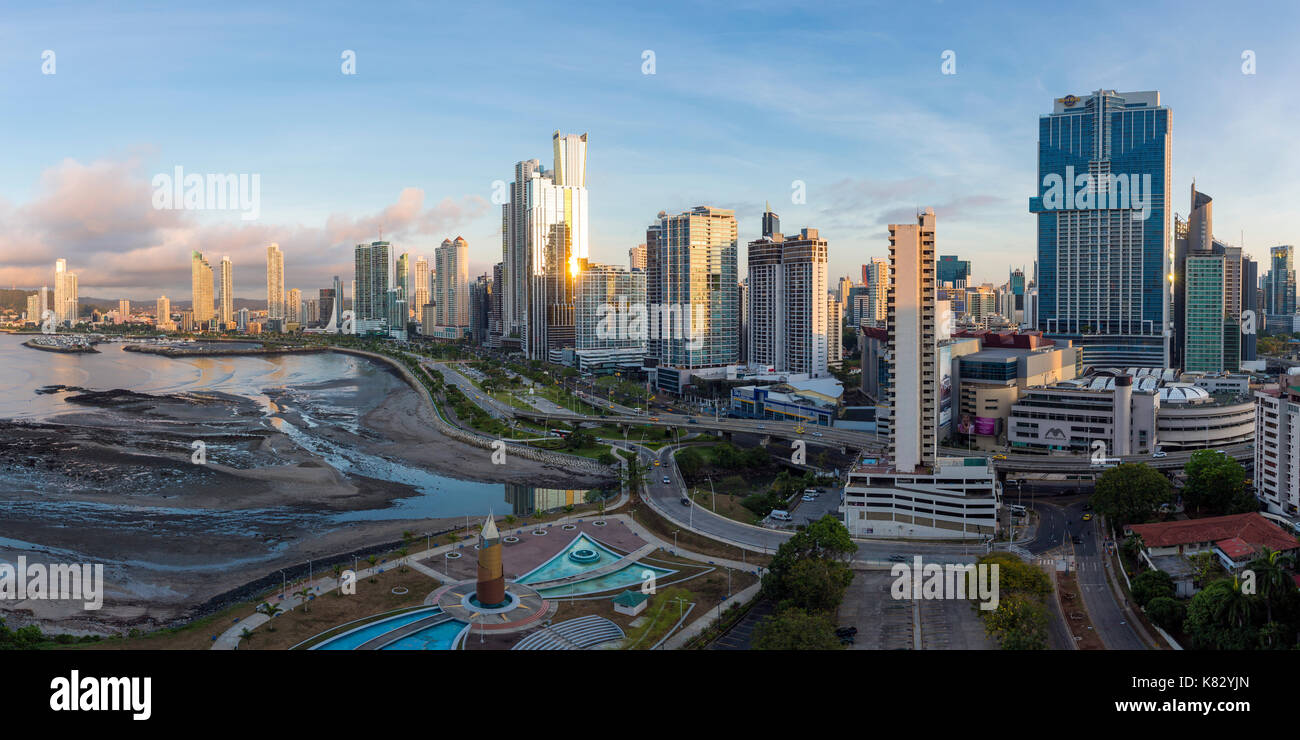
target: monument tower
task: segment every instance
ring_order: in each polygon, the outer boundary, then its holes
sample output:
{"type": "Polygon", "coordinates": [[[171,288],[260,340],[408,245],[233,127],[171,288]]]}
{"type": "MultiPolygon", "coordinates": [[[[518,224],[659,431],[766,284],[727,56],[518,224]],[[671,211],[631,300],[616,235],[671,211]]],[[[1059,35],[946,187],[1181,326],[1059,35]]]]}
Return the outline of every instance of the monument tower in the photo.
{"type": "Polygon", "coordinates": [[[493,518],[490,514],[479,534],[479,549],[477,569],[477,584],[475,598],[481,606],[492,608],[506,603],[505,586],[502,559],[502,543],[493,518]]]}

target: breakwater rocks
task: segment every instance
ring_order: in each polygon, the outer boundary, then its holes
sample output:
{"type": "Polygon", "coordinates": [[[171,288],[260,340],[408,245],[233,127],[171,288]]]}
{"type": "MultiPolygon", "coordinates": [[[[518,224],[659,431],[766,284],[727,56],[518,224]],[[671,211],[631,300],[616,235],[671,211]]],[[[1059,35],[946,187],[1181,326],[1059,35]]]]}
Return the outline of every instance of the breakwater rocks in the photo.
{"type": "Polygon", "coordinates": [[[224,356],[317,353],[327,350],[323,347],[277,346],[226,348],[209,346],[195,347],[168,345],[136,344],[127,344],[122,347],[124,351],[150,354],[172,357],[224,356]]]}
{"type": "Polygon", "coordinates": [[[45,351],[63,353],[98,353],[91,341],[85,337],[77,336],[41,335],[25,341],[22,346],[34,349],[45,351]]]}

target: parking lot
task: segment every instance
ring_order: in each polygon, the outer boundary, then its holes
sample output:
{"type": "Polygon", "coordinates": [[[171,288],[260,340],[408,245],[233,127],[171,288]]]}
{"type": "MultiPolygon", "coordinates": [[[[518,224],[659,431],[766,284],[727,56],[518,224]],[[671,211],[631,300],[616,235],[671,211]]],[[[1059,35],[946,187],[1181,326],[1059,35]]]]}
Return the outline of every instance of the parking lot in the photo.
{"type": "Polygon", "coordinates": [[[858,632],[850,649],[861,650],[966,650],[995,649],[985,634],[983,624],[971,603],[967,601],[895,599],[890,592],[894,577],[886,570],[856,571],[838,612],[837,626],[856,627],[858,632]]]}

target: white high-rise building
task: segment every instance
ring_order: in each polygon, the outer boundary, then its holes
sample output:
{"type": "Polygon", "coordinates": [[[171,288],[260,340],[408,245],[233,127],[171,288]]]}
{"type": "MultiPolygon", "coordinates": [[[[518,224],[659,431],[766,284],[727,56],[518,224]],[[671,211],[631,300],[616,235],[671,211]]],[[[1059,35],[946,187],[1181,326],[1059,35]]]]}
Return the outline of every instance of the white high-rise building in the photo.
{"type": "Polygon", "coordinates": [[[414,263],[414,289],[410,307],[418,319],[421,315],[422,307],[430,302],[431,296],[431,285],[429,263],[425,256],[418,256],[414,263]]]}
{"type": "Polygon", "coordinates": [[[285,319],[285,303],[286,299],[284,273],[284,256],[277,243],[271,243],[267,249],[267,319],[285,319]]]}
{"type": "Polygon", "coordinates": [[[286,305],[285,317],[286,323],[292,322],[302,324],[302,308],[301,291],[296,288],[288,290],[288,297],[286,305]]]}
{"type": "Polygon", "coordinates": [[[850,468],[844,495],[844,523],[854,536],[919,539],[984,539],[996,533],[999,496],[996,474],[986,458],[938,457],[936,429],[940,382],[937,371],[935,252],[935,215],[928,207],[914,224],[890,224],[890,274],[887,315],[891,381],[889,400],[892,415],[889,460],[870,460],[850,468]]]}
{"type": "Polygon", "coordinates": [[[639,269],[645,271],[647,264],[646,260],[647,248],[647,244],[640,244],[629,249],[629,269],[639,269]]]}
{"type": "Polygon", "coordinates": [[[829,336],[827,296],[828,244],[820,238],[816,229],[803,229],[797,237],[787,239],[782,233],[772,233],[748,244],[748,353],[750,363],[771,367],[776,372],[805,373],[817,378],[826,374],[829,358],[829,336]]]}
{"type": "Polygon", "coordinates": [[[356,332],[362,332],[388,328],[388,293],[392,281],[394,269],[390,242],[379,241],[368,244],[357,244],[354,253],[355,278],[352,285],[352,299],[348,308],[354,311],[356,332]]]}
{"type": "Polygon", "coordinates": [[[129,321],[130,313],[130,301],[126,299],[120,299],[118,304],[117,317],[117,323],[122,324],[129,321]]]}
{"type": "Polygon", "coordinates": [[[192,275],[192,310],[193,320],[199,331],[207,328],[207,324],[214,316],[214,278],[212,268],[204,258],[201,252],[192,251],[191,261],[192,275]]]}
{"type": "Polygon", "coordinates": [[[171,306],[170,301],[167,296],[163,295],[157,299],[156,306],[156,327],[160,330],[166,331],[174,329],[174,325],[171,320],[171,306]]]}
{"type": "Polygon", "coordinates": [[[77,274],[68,271],[66,259],[61,258],[56,260],[55,272],[54,304],[53,308],[56,323],[60,325],[65,323],[76,324],[79,311],[78,289],[77,274]]]}
{"type": "Polygon", "coordinates": [[[455,240],[445,239],[435,251],[435,262],[437,269],[434,296],[436,326],[463,327],[470,325],[469,317],[468,245],[466,240],[459,236],[455,240]]]}
{"type": "Polygon", "coordinates": [[[503,239],[502,322],[502,335],[523,337],[527,311],[528,260],[527,255],[527,211],[525,193],[529,182],[542,174],[542,168],[538,159],[517,162],[514,169],[514,178],[509,187],[509,201],[503,205],[502,226],[503,239]]]}
{"type": "Polygon", "coordinates": [[[587,191],[585,185],[586,135],[563,135],[556,131],[553,137],[555,168],[550,174],[535,170],[522,187],[526,286],[526,307],[521,335],[523,350],[532,359],[549,359],[551,350],[574,346],[574,282],[583,262],[588,258],[587,191]]]}
{"type": "Polygon", "coordinates": [[[223,331],[234,321],[233,296],[233,266],[229,256],[223,256],[220,265],[220,296],[218,316],[223,331]]]}
{"type": "Polygon", "coordinates": [[[645,273],[640,269],[630,270],[617,266],[586,262],[577,278],[575,302],[575,353],[580,371],[612,370],[623,366],[640,367],[643,363],[645,342],[644,321],[637,323],[634,318],[634,307],[645,307],[645,273]]]}
{"type": "Polygon", "coordinates": [[[870,326],[883,327],[885,323],[888,307],[889,273],[889,260],[882,258],[872,258],[870,262],[864,266],[864,279],[867,289],[867,307],[865,315],[859,314],[859,323],[865,318],[870,321],[870,326]]]}
{"type": "Polygon", "coordinates": [[[837,295],[828,293],[827,310],[827,365],[833,367],[839,367],[843,359],[843,307],[837,295]]]}

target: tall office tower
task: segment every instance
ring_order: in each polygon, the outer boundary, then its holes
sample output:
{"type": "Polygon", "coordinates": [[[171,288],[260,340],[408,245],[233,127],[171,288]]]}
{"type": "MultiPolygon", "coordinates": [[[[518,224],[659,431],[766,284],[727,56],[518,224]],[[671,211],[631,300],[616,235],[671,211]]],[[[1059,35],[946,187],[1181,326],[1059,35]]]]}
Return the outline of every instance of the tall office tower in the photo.
{"type": "Polygon", "coordinates": [[[284,256],[277,243],[271,243],[267,249],[267,319],[285,319],[285,304],[286,300],[284,274],[284,256]]]}
{"type": "Polygon", "coordinates": [[[739,355],[739,310],[736,294],[738,275],[738,231],[734,211],[703,206],[699,206],[678,215],[661,217],[654,249],[647,240],[647,302],[651,306],[646,356],[657,359],[656,382],[661,390],[680,393],[689,382],[691,370],[735,364],[739,355]]]}
{"type": "Polygon", "coordinates": [[[503,324],[504,310],[503,305],[504,273],[504,262],[499,262],[493,265],[492,278],[493,286],[489,311],[488,346],[493,348],[500,347],[503,330],[503,324]]]}
{"type": "Polygon", "coordinates": [[[643,243],[629,249],[629,269],[639,269],[644,271],[646,267],[646,252],[647,246],[643,243]]]}
{"type": "Polygon", "coordinates": [[[827,362],[829,366],[839,367],[843,359],[843,306],[841,301],[835,294],[828,294],[827,307],[828,345],[827,362]]]}
{"type": "Polygon", "coordinates": [[[391,287],[393,269],[391,243],[384,241],[378,241],[368,244],[357,244],[354,251],[354,278],[352,305],[355,317],[355,328],[358,334],[373,329],[386,329],[388,325],[388,293],[391,287]]]}
{"type": "Polygon", "coordinates": [[[971,279],[971,262],[967,260],[961,260],[957,255],[941,255],[936,264],[936,282],[939,287],[966,287],[971,279]]]}
{"type": "Polygon", "coordinates": [[[771,239],[776,234],[782,233],[781,230],[779,216],[770,210],[770,202],[765,203],[765,210],[762,217],[761,228],[761,233],[762,237],[771,239]]]}
{"type": "Polygon", "coordinates": [[[118,303],[118,323],[125,323],[129,320],[130,314],[130,301],[126,299],[120,299],[118,303]]]}
{"type": "Polygon", "coordinates": [[[1185,306],[1183,349],[1183,369],[1187,371],[1219,372],[1224,370],[1224,334],[1225,258],[1219,255],[1207,254],[1189,254],[1185,261],[1185,306]]]}
{"type": "Polygon", "coordinates": [[[319,290],[318,306],[319,316],[319,321],[322,326],[328,327],[332,326],[337,329],[338,320],[335,314],[336,293],[334,288],[324,288],[319,290]]]}
{"type": "Polygon", "coordinates": [[[892,420],[890,439],[891,456],[897,471],[904,473],[916,472],[919,468],[933,466],[937,451],[936,427],[939,378],[936,373],[935,215],[931,207],[918,215],[916,224],[889,224],[890,256],[889,260],[890,276],[887,316],[890,363],[892,420]]]}
{"type": "Polygon", "coordinates": [[[26,297],[26,304],[25,321],[31,323],[40,324],[42,313],[40,306],[40,296],[35,294],[26,297]]]}
{"type": "MultiPolygon", "coordinates": [[[[1205,291],[1206,274],[1200,276],[1202,283],[1198,289],[1198,299],[1220,301],[1224,304],[1217,307],[1225,316],[1240,319],[1240,290],[1231,286],[1240,282],[1240,250],[1217,241],[1213,238],[1213,198],[1197,190],[1194,181],[1191,186],[1189,217],[1185,222],[1175,214],[1173,258],[1171,268],[1171,314],[1172,334],[1170,342],[1170,362],[1172,367],[1187,369],[1188,316],[1194,311],[1203,326],[1207,312],[1213,312],[1215,308],[1202,305],[1191,306],[1188,297],[1188,258],[1215,254],[1225,256],[1223,269],[1227,291],[1205,291]]],[[[1208,355],[1203,344],[1198,348],[1199,358],[1195,364],[1204,366],[1208,355]]],[[[1229,339],[1220,329],[1216,334],[1229,339]]],[[[1234,362],[1231,369],[1237,369],[1234,362]]]]}
{"type": "Polygon", "coordinates": [[[315,326],[319,324],[320,319],[319,304],[319,300],[314,298],[309,298],[302,302],[303,310],[302,321],[305,326],[315,326]]]}
{"type": "Polygon", "coordinates": [[[749,345],[748,338],[749,326],[748,277],[740,280],[737,286],[737,304],[739,308],[740,325],[738,354],[737,363],[746,365],[750,364],[749,345]]]}
{"type": "MultiPolygon", "coordinates": [[[[407,301],[409,311],[409,304],[414,295],[414,275],[412,259],[410,252],[405,252],[396,258],[394,280],[393,287],[401,292],[401,297],[407,301]]],[[[402,323],[405,324],[405,318],[402,323]]]]}
{"type": "Polygon", "coordinates": [[[835,293],[836,299],[840,306],[841,315],[845,312],[848,305],[850,291],[853,286],[851,278],[847,276],[843,276],[838,281],[835,293]]]}
{"type": "Polygon", "coordinates": [[[191,259],[192,277],[192,322],[200,331],[206,328],[207,324],[214,316],[214,277],[212,268],[204,258],[201,252],[192,251],[191,259]]]}
{"type": "MultiPolygon", "coordinates": [[[[1243,255],[1242,262],[1241,296],[1243,314],[1248,311],[1254,315],[1257,328],[1262,325],[1265,320],[1257,299],[1258,271],[1258,264],[1251,258],[1243,255]]],[[[1251,362],[1256,361],[1257,347],[1257,333],[1253,332],[1248,334],[1242,333],[1241,360],[1251,362]]]]}
{"type": "Polygon", "coordinates": [[[171,320],[171,306],[170,301],[167,296],[163,295],[156,300],[156,319],[155,324],[157,329],[164,330],[171,330],[174,326],[171,320]]]}
{"type": "Polygon", "coordinates": [[[548,174],[537,173],[523,188],[527,276],[525,330],[522,335],[524,352],[532,359],[548,359],[552,350],[574,346],[573,308],[574,282],[588,256],[587,193],[585,186],[585,136],[561,135],[557,133],[555,139],[555,170],[548,174]]]}
{"type": "Polygon", "coordinates": [[[886,321],[888,308],[889,274],[889,261],[885,258],[872,258],[869,264],[863,265],[864,283],[866,287],[867,307],[865,315],[855,311],[858,324],[868,321],[870,326],[883,327],[886,321]]]}
{"type": "Polygon", "coordinates": [[[470,326],[469,313],[468,246],[466,240],[459,236],[455,240],[445,239],[435,251],[436,274],[434,295],[436,326],[459,327],[470,326]]]}
{"type": "Polygon", "coordinates": [[[400,288],[392,287],[384,295],[384,310],[388,336],[404,341],[407,337],[407,328],[409,313],[403,292],[400,288]]]}
{"type": "Polygon", "coordinates": [[[37,317],[38,321],[42,320],[47,310],[53,310],[53,297],[52,292],[48,286],[43,286],[37,290],[36,295],[39,300],[37,317]]]}
{"type": "Polygon", "coordinates": [[[487,343],[490,331],[493,289],[493,280],[485,273],[469,283],[469,324],[471,331],[471,339],[473,343],[482,345],[487,343]]]}
{"type": "Polygon", "coordinates": [[[1169,250],[1172,246],[1170,228],[1171,110],[1160,104],[1159,92],[1122,92],[1101,89],[1085,97],[1068,96],[1056,100],[1052,113],[1039,118],[1037,186],[1028,210],[1037,215],[1039,278],[1038,325],[1049,338],[1074,341],[1083,351],[1083,365],[1130,367],[1168,367],[1169,355],[1169,250]]]}
{"type": "Polygon", "coordinates": [[[1017,325],[1024,323],[1026,291],[1026,277],[1022,268],[1011,271],[1009,278],[1009,285],[1011,314],[1005,317],[1017,325]]]}
{"type": "Polygon", "coordinates": [[[430,302],[431,288],[429,262],[424,256],[420,256],[414,261],[413,282],[413,287],[411,295],[410,307],[417,316],[422,306],[430,302]]]}
{"type": "Polygon", "coordinates": [[[503,282],[502,286],[503,336],[522,336],[527,313],[528,278],[527,211],[525,192],[531,180],[542,176],[543,170],[538,159],[518,161],[514,168],[514,178],[509,187],[509,201],[503,205],[502,227],[503,241],[503,282]]]}
{"type": "Polygon", "coordinates": [[[575,289],[575,350],[580,370],[587,372],[616,369],[622,367],[641,367],[644,355],[645,337],[641,326],[633,325],[634,307],[646,305],[646,273],[638,268],[630,270],[614,265],[587,263],[577,278],[575,289]]]}
{"type": "Polygon", "coordinates": [[[290,322],[303,324],[301,291],[297,288],[288,290],[288,296],[285,311],[285,317],[286,323],[290,322]]]}
{"type": "Polygon", "coordinates": [[[61,258],[56,260],[55,271],[54,305],[52,309],[55,314],[55,320],[57,324],[76,324],[79,313],[78,282],[77,275],[67,270],[66,259],[61,258]]]}
{"type": "Polygon", "coordinates": [[[827,242],[819,238],[817,229],[803,229],[797,238],[786,239],[779,231],[748,244],[749,326],[749,359],[755,364],[769,366],[778,372],[807,373],[816,377],[826,374],[829,355],[829,328],[827,320],[827,242]]]}
{"type": "Polygon", "coordinates": [[[1265,313],[1272,315],[1292,315],[1296,313],[1296,292],[1295,247],[1291,245],[1283,245],[1270,248],[1270,269],[1266,276],[1264,288],[1265,298],[1265,313]]]}
{"type": "Polygon", "coordinates": [[[219,285],[220,289],[217,316],[223,330],[234,320],[233,297],[233,267],[229,256],[223,256],[220,265],[220,272],[219,285]]]}

